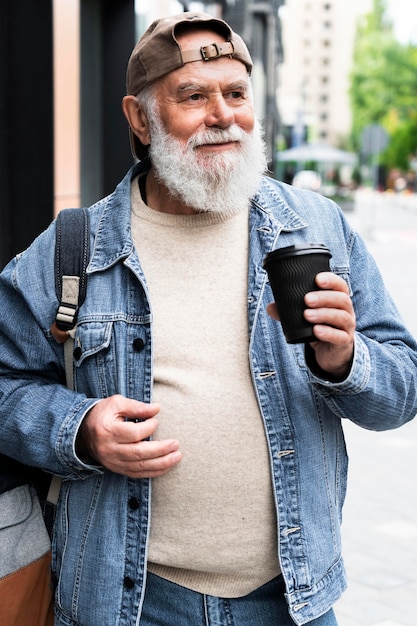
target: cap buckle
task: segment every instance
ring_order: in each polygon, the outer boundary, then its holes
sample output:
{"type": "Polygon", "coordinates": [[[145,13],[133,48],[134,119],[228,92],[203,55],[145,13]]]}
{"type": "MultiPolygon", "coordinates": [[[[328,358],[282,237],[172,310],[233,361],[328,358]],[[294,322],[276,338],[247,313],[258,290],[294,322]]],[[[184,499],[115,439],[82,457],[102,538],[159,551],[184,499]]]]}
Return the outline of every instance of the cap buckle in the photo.
{"type": "MultiPolygon", "coordinates": [[[[217,43],[213,42],[212,44],[205,46],[201,46],[200,49],[201,56],[204,61],[208,61],[214,59],[219,58],[224,55],[222,48],[217,43]]],[[[232,42],[226,42],[232,49],[228,54],[233,54],[234,50],[234,46],[232,42]]]]}

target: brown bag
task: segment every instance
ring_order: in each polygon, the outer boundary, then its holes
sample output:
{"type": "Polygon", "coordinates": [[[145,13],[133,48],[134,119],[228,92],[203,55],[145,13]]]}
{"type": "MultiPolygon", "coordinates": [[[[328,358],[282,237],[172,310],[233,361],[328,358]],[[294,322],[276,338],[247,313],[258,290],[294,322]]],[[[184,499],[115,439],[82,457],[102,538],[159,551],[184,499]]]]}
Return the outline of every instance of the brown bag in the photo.
{"type": "Polygon", "coordinates": [[[51,550],[49,537],[45,527],[39,502],[35,491],[26,484],[1,494],[0,495],[0,626],[53,626],[53,592],[51,576],[51,550]]]}
{"type": "Polygon", "coordinates": [[[50,574],[51,554],[49,550],[43,557],[36,561],[0,580],[0,623],[4,626],[53,626],[53,594],[50,574]]]}

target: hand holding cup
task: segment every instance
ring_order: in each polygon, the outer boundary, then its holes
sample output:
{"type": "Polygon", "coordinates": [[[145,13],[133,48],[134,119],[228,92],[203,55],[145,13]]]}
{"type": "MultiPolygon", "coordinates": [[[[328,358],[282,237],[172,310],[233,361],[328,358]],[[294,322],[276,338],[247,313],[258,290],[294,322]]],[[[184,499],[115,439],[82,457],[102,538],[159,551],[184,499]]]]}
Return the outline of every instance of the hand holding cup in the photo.
{"type": "Polygon", "coordinates": [[[264,268],[267,272],[285,337],[288,343],[304,343],[318,340],[313,333],[313,324],[305,319],[304,315],[305,305],[304,298],[307,293],[319,289],[315,279],[317,274],[321,272],[330,271],[329,261],[331,254],[327,247],[322,244],[311,243],[291,246],[275,250],[268,254],[264,260],[264,268]]]}

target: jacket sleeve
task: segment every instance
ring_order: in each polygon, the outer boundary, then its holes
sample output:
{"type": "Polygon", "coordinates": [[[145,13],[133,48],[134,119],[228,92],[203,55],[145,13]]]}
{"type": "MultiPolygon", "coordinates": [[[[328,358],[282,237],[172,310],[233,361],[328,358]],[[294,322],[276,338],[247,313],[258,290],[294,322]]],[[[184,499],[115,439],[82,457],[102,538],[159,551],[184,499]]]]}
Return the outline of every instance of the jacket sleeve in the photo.
{"type": "Polygon", "coordinates": [[[327,381],[323,372],[318,372],[311,366],[312,360],[311,348],[306,348],[306,360],[310,367],[312,383],[335,414],[343,418],[347,418],[361,426],[373,430],[386,430],[398,427],[414,418],[417,412],[417,343],[405,326],[398,310],[387,290],[376,264],[360,237],[355,234],[350,256],[350,270],[351,294],[357,322],[353,363],[348,377],[340,382],[327,381]]]}
{"type": "Polygon", "coordinates": [[[2,304],[2,314],[0,318],[0,452],[33,467],[40,467],[65,478],[82,478],[99,470],[82,462],[76,455],[75,442],[79,426],[86,413],[97,401],[68,389],[65,385],[63,346],[56,342],[50,331],[57,305],[54,282],[54,263],[55,227],[53,223],[50,228],[37,238],[30,248],[11,261],[0,274],[0,300],[2,304]]]}

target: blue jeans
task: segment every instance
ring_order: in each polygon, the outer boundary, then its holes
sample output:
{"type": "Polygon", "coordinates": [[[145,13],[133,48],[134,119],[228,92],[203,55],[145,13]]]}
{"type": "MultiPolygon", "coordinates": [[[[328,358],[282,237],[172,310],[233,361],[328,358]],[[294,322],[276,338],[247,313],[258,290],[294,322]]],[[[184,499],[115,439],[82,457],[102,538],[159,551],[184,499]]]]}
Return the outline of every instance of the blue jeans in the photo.
{"type": "MultiPolygon", "coordinates": [[[[156,576],[152,573],[148,573],[145,597],[140,626],[171,626],[175,624],[182,626],[294,626],[294,622],[288,614],[287,606],[284,596],[284,584],[281,575],[244,597],[225,599],[198,593],[156,576]]],[[[309,626],[337,626],[337,622],[332,609],[321,617],[309,622],[309,626]]]]}

